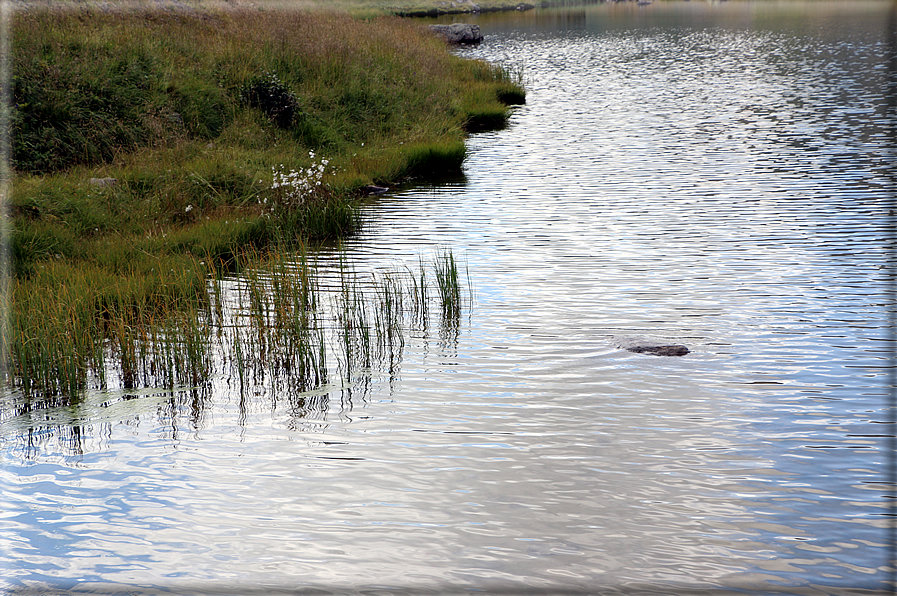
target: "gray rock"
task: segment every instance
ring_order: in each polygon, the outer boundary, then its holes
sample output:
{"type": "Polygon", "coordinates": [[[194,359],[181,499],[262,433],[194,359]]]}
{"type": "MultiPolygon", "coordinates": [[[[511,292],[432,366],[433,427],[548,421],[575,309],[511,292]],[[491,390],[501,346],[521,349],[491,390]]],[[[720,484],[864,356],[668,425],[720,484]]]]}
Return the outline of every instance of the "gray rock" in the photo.
{"type": "Polygon", "coordinates": [[[670,343],[669,339],[639,335],[628,336],[611,336],[611,343],[617,348],[626,350],[630,352],[642,354],[649,354],[661,356],[684,356],[691,351],[684,345],[680,344],[670,343]]]}
{"type": "Polygon", "coordinates": [[[459,23],[455,23],[450,25],[429,25],[430,30],[443,36],[449,43],[456,44],[475,44],[481,42],[483,38],[478,25],[459,23]]]}
{"type": "Polygon", "coordinates": [[[104,188],[111,187],[117,184],[117,179],[109,177],[105,178],[91,178],[88,182],[91,186],[99,188],[104,188]]]}
{"type": "Polygon", "coordinates": [[[375,196],[384,194],[389,191],[389,187],[385,187],[373,185],[362,186],[362,191],[365,196],[375,196]]]}
{"type": "Polygon", "coordinates": [[[626,348],[628,351],[636,353],[646,353],[661,356],[684,356],[690,352],[686,346],[678,344],[672,344],[670,345],[648,346],[635,346],[626,348]]]}

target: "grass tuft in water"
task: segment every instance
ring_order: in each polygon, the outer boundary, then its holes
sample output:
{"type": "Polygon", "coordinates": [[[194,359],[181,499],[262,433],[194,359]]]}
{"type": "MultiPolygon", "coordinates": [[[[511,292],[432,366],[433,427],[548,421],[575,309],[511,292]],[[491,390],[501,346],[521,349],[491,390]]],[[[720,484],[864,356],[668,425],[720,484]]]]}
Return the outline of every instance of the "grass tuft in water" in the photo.
{"type": "Polygon", "coordinates": [[[251,369],[253,382],[289,380],[293,387],[305,390],[320,387],[328,381],[326,361],[317,345],[321,343],[322,329],[317,315],[318,289],[306,253],[300,252],[290,258],[278,253],[268,253],[262,257],[251,255],[245,257],[253,266],[242,271],[237,295],[244,319],[236,318],[234,322],[234,340],[228,344],[234,346],[236,352],[228,359],[235,364],[241,388],[245,385],[247,368],[251,369]]]}
{"type": "Polygon", "coordinates": [[[435,265],[436,288],[438,293],[443,319],[456,319],[459,315],[463,306],[458,265],[451,251],[444,250],[437,254],[435,265]]]}
{"type": "Polygon", "coordinates": [[[135,302],[139,288],[120,295],[121,287],[112,285],[105,290],[99,273],[79,282],[75,277],[64,278],[62,270],[40,272],[78,283],[60,283],[55,286],[65,300],[61,301],[30,292],[26,281],[16,286],[20,308],[11,325],[18,338],[12,356],[15,386],[25,395],[75,397],[90,389],[203,388],[222,372],[244,394],[250,386],[287,386],[293,391],[306,392],[324,389],[336,374],[344,388],[367,383],[380,370],[397,379],[408,329],[427,334],[432,310],[439,311],[440,336],[457,338],[461,312],[471,301],[462,293],[462,271],[451,251],[442,250],[431,265],[420,260],[418,269],[359,275],[341,253],[337,286],[321,288],[319,267],[302,247],[292,252],[246,250],[235,256],[232,275],[205,268],[202,261],[194,261],[184,275],[171,277],[170,294],[155,296],[155,303],[135,302]],[[42,334],[25,339],[23,329],[40,329],[42,334]],[[196,283],[202,286],[205,298],[195,301],[196,283]],[[178,307],[159,309],[160,304],[178,307]]]}

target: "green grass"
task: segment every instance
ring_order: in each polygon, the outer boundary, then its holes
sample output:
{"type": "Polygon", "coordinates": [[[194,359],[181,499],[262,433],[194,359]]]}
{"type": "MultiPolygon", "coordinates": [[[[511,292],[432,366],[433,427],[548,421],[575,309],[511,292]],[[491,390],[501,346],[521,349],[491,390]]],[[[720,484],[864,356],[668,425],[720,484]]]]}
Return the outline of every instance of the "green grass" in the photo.
{"type": "Polygon", "coordinates": [[[158,281],[132,277],[132,287],[124,288],[118,279],[103,279],[97,271],[55,272],[71,283],[61,284],[62,296],[41,295],[21,283],[15,290],[20,302],[12,323],[14,337],[11,363],[17,386],[28,397],[78,396],[85,390],[204,387],[222,372],[241,393],[251,386],[287,387],[302,392],[319,390],[334,382],[349,388],[383,370],[391,378],[398,377],[407,333],[429,335],[431,314],[442,343],[457,341],[461,314],[472,305],[472,293],[465,294],[461,281],[466,277],[450,250],[441,251],[431,263],[421,262],[418,271],[403,270],[361,275],[342,257],[336,285],[323,289],[319,283],[320,272],[313,258],[301,248],[291,252],[247,250],[235,257],[239,274],[208,273],[200,262],[171,273],[164,283],[170,294],[155,296],[153,302],[143,303],[135,299],[144,293],[138,284],[158,285],[158,281]],[[95,292],[82,291],[93,284],[95,292]]]}
{"type": "MultiPolygon", "coordinates": [[[[269,5],[263,10],[140,11],[38,10],[17,13],[13,28],[13,189],[9,207],[12,219],[9,241],[13,278],[10,288],[10,381],[28,393],[67,394],[83,390],[93,377],[102,385],[109,345],[134,384],[151,370],[176,369],[173,345],[198,345],[210,306],[207,279],[246,266],[245,256],[269,249],[285,253],[305,243],[343,237],[359,228],[356,203],[362,186],[459,170],[466,154],[464,135],[489,113],[495,127],[505,124],[512,93],[523,94],[514,76],[497,67],[456,57],[420,23],[389,17],[362,19],[338,12],[279,10],[269,5]],[[144,356],[130,348],[136,337],[150,347],[144,356]],[[298,172],[289,184],[274,185],[278,175],[298,172]],[[169,331],[180,327],[191,331],[176,340],[169,331]],[[115,179],[113,185],[99,186],[92,179],[115,179]]],[[[182,383],[205,375],[201,352],[198,361],[169,378],[182,383]]]]}
{"type": "Polygon", "coordinates": [[[522,4],[540,7],[581,5],[597,3],[601,0],[532,0],[528,2],[505,0],[458,0],[451,2],[444,0],[255,0],[251,2],[243,0],[28,0],[27,5],[32,7],[55,8],[63,7],[80,9],[107,10],[111,7],[121,10],[162,10],[174,13],[180,13],[198,10],[207,11],[223,11],[257,6],[263,10],[323,10],[344,12],[359,18],[372,18],[385,15],[434,16],[441,14],[460,14],[473,12],[474,4],[482,11],[515,10],[522,4]]]}

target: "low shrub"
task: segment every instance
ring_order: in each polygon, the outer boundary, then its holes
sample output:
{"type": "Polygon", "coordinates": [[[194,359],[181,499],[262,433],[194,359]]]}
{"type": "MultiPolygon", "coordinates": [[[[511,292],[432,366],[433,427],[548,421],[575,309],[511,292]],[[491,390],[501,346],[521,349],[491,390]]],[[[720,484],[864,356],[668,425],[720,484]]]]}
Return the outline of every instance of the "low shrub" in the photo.
{"type": "Polygon", "coordinates": [[[275,73],[267,73],[262,77],[257,77],[248,82],[240,91],[240,100],[251,107],[259,109],[280,128],[289,128],[298,112],[299,106],[299,101],[296,95],[283,84],[275,73]]]}

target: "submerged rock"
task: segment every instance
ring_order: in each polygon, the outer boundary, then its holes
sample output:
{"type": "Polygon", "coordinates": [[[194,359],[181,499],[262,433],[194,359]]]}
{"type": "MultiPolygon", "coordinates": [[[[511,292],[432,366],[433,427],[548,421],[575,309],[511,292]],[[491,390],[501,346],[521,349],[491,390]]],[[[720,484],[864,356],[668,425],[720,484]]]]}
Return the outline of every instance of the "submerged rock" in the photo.
{"type": "Polygon", "coordinates": [[[389,191],[389,187],[385,187],[373,185],[362,186],[361,190],[365,196],[375,196],[384,194],[389,191]]]}
{"type": "Polygon", "coordinates": [[[660,356],[683,356],[691,352],[685,345],[669,343],[669,339],[665,340],[661,338],[645,336],[638,336],[611,336],[611,342],[615,347],[629,351],[628,352],[650,354],[660,356]]]}
{"type": "Polygon", "coordinates": [[[670,345],[648,346],[635,346],[627,348],[627,351],[638,353],[647,353],[662,356],[683,356],[689,353],[689,350],[686,346],[678,344],[672,344],[670,345]]]}
{"type": "Polygon", "coordinates": [[[461,23],[456,23],[449,25],[429,25],[430,30],[445,37],[448,42],[454,44],[475,44],[481,42],[483,38],[478,25],[474,25],[461,23]]]}

